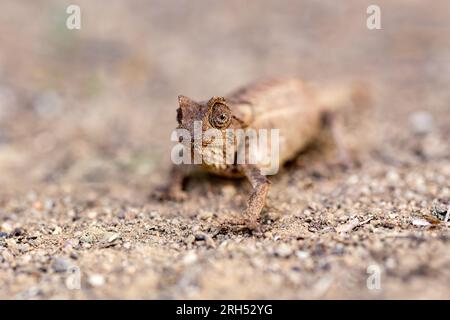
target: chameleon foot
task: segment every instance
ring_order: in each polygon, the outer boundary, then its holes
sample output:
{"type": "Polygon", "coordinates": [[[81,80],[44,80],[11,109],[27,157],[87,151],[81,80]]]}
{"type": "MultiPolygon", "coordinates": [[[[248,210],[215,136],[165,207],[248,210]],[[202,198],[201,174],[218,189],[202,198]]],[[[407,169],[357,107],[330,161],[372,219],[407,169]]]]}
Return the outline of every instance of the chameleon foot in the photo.
{"type": "Polygon", "coordinates": [[[174,201],[181,202],[187,200],[188,196],[187,193],[181,190],[161,189],[163,190],[156,190],[156,191],[152,193],[151,197],[157,200],[162,201],[174,201]]]}

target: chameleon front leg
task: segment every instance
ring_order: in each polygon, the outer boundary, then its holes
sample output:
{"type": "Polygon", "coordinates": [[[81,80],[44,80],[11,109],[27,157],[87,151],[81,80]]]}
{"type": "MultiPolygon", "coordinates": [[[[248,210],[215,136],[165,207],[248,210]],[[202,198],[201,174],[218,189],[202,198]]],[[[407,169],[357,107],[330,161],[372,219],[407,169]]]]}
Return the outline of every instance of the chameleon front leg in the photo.
{"type": "Polygon", "coordinates": [[[252,193],[251,193],[247,202],[247,208],[245,209],[243,214],[244,218],[244,222],[249,229],[254,230],[258,230],[259,226],[258,219],[265,204],[266,197],[270,187],[271,182],[262,174],[259,168],[253,165],[245,165],[243,169],[244,173],[251,184],[253,188],[252,193]]]}
{"type": "Polygon", "coordinates": [[[184,182],[188,176],[188,171],[185,166],[179,165],[173,165],[171,169],[170,174],[169,183],[164,187],[160,189],[157,193],[157,198],[160,200],[169,200],[182,201],[187,199],[187,195],[185,191],[183,191],[183,186],[184,182]]]}

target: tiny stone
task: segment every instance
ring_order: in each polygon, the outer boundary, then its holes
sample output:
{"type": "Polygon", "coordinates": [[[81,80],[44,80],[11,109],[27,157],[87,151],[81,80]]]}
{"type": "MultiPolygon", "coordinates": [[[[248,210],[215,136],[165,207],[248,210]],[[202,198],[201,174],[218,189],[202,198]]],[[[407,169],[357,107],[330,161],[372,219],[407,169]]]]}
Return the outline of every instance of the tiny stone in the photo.
{"type": "Polygon", "coordinates": [[[107,242],[111,243],[112,242],[120,238],[120,234],[119,233],[115,233],[111,235],[107,240],[107,242]]]}
{"type": "Polygon", "coordinates": [[[312,212],[310,210],[306,209],[303,211],[304,216],[306,217],[311,216],[312,212]]]}
{"type": "Polygon", "coordinates": [[[50,199],[46,199],[48,200],[45,200],[44,204],[44,208],[49,211],[50,210],[54,207],[54,202],[50,199]]]}
{"type": "Polygon", "coordinates": [[[354,184],[358,183],[359,179],[357,175],[352,175],[347,179],[349,180],[347,180],[349,184],[354,184]]]}
{"type": "Polygon", "coordinates": [[[82,248],[87,249],[91,248],[93,246],[89,243],[83,243],[82,246],[82,248]]]}
{"type": "Polygon", "coordinates": [[[158,218],[160,217],[160,213],[159,215],[158,211],[152,211],[149,213],[149,217],[153,219],[158,218]]]}
{"type": "Polygon", "coordinates": [[[10,252],[12,251],[7,250],[3,250],[2,255],[4,260],[8,262],[10,262],[14,261],[14,255],[10,252]]]}
{"type": "Polygon", "coordinates": [[[231,198],[235,196],[236,194],[236,187],[235,189],[234,185],[228,184],[224,186],[223,186],[222,190],[222,194],[227,198],[231,198]]]}
{"type": "Polygon", "coordinates": [[[204,233],[197,233],[195,236],[195,240],[198,241],[200,241],[205,240],[206,236],[204,233]]]}
{"type": "Polygon", "coordinates": [[[127,242],[123,244],[123,247],[128,250],[129,249],[131,248],[131,243],[129,242],[127,242]]]}
{"type": "Polygon", "coordinates": [[[275,221],[279,219],[281,215],[281,213],[279,212],[273,211],[271,211],[267,213],[267,218],[272,221],[275,221]]]}
{"type": "Polygon", "coordinates": [[[270,231],[268,231],[264,233],[264,237],[270,239],[274,236],[273,235],[270,231]]]}
{"type": "Polygon", "coordinates": [[[196,262],[197,260],[197,256],[195,252],[191,251],[190,251],[183,257],[182,262],[185,265],[190,265],[196,262]]]}
{"type": "Polygon", "coordinates": [[[98,215],[97,212],[93,211],[89,211],[87,214],[87,217],[90,219],[95,219],[97,216],[98,215]]]}
{"type": "Polygon", "coordinates": [[[332,249],[332,253],[338,255],[342,255],[344,253],[345,249],[344,250],[344,245],[340,243],[339,243],[332,249]]]}
{"type": "Polygon", "coordinates": [[[303,260],[308,258],[310,256],[309,252],[305,251],[300,251],[302,250],[298,251],[297,250],[296,255],[298,258],[303,260]]]}
{"type": "Polygon", "coordinates": [[[397,172],[393,170],[390,170],[386,175],[387,180],[392,183],[398,182],[400,178],[397,172]]]}
{"type": "Polygon", "coordinates": [[[137,215],[136,213],[131,211],[127,211],[124,215],[124,219],[127,220],[131,220],[135,219],[137,215]]]}
{"type": "Polygon", "coordinates": [[[89,244],[93,242],[93,238],[89,235],[85,235],[81,236],[79,240],[80,240],[81,243],[87,243],[89,244]]]}
{"type": "Polygon", "coordinates": [[[64,258],[57,258],[53,261],[52,265],[52,269],[56,272],[60,273],[62,272],[66,272],[68,268],[68,263],[66,259],[64,258]]]}
{"type": "Polygon", "coordinates": [[[15,253],[18,251],[18,246],[15,240],[10,238],[11,239],[6,239],[5,242],[6,240],[7,247],[15,253]]]}
{"type": "Polygon", "coordinates": [[[99,287],[104,285],[105,283],[105,279],[102,275],[98,274],[93,274],[89,276],[88,281],[91,286],[95,287],[99,287]]]}
{"type": "Polygon", "coordinates": [[[423,219],[413,219],[412,222],[413,225],[418,226],[427,226],[432,225],[429,222],[423,219]]]}
{"type": "Polygon", "coordinates": [[[280,257],[285,258],[291,255],[293,250],[292,249],[289,245],[285,244],[282,244],[276,248],[274,254],[280,257]]]}
{"type": "Polygon", "coordinates": [[[212,238],[212,237],[205,233],[201,232],[195,235],[195,240],[200,241],[205,241],[208,246],[212,248],[216,248],[216,246],[215,242],[212,238]]]}
{"type": "Polygon", "coordinates": [[[209,211],[204,211],[200,213],[197,217],[202,220],[207,220],[213,217],[213,213],[209,211]]]}
{"type": "Polygon", "coordinates": [[[447,212],[447,208],[445,205],[441,204],[438,204],[434,206],[432,210],[432,214],[438,218],[438,219],[443,220],[445,219],[447,212]]]}
{"type": "Polygon", "coordinates": [[[20,228],[16,228],[11,232],[11,236],[16,237],[21,236],[24,232],[24,230],[20,228]]]}
{"type": "Polygon", "coordinates": [[[6,238],[8,235],[6,232],[0,232],[0,238],[6,238]]]}
{"type": "Polygon", "coordinates": [[[0,227],[3,231],[7,233],[11,233],[11,232],[13,229],[12,225],[10,223],[6,222],[4,222],[0,227]]]}
{"type": "Polygon", "coordinates": [[[19,244],[17,247],[18,250],[22,253],[28,252],[30,248],[31,247],[27,244],[19,244]]]}
{"type": "Polygon", "coordinates": [[[62,229],[61,227],[57,226],[55,226],[54,231],[53,229],[52,235],[59,235],[61,233],[62,229]]]}
{"type": "Polygon", "coordinates": [[[42,210],[44,206],[43,206],[42,202],[38,201],[37,201],[33,203],[33,208],[40,211],[41,210],[42,210]]]}
{"type": "Polygon", "coordinates": [[[185,240],[185,242],[186,244],[190,244],[194,243],[194,242],[196,239],[194,235],[189,235],[185,240]]]}
{"type": "Polygon", "coordinates": [[[394,269],[397,265],[396,261],[392,258],[388,258],[385,263],[386,268],[389,269],[394,269]]]}
{"type": "Polygon", "coordinates": [[[411,114],[409,118],[410,123],[415,133],[419,134],[423,134],[428,133],[432,130],[434,125],[433,123],[433,119],[432,115],[428,112],[424,111],[419,111],[411,114]]]}
{"type": "Polygon", "coordinates": [[[215,242],[212,237],[208,236],[206,238],[206,243],[209,247],[214,248],[218,247],[217,246],[215,242]]]}

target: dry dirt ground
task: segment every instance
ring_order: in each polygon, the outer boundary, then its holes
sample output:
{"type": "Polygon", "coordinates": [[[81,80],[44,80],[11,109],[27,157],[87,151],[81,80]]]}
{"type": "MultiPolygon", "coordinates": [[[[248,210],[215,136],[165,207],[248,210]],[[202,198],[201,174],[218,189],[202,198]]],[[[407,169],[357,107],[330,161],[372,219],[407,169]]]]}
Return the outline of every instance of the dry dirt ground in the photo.
{"type": "Polygon", "coordinates": [[[64,299],[143,298],[147,299],[246,298],[262,299],[345,298],[450,298],[450,222],[444,222],[450,213],[450,6],[448,1],[378,1],[382,9],[382,30],[368,31],[365,24],[367,1],[347,1],[338,7],[335,1],[256,1],[243,5],[241,1],[107,1],[79,1],[82,9],[82,30],[65,30],[65,1],[6,2],[0,11],[0,299],[64,299]],[[241,212],[250,189],[249,183],[198,175],[187,184],[190,197],[185,203],[157,202],[148,197],[154,187],[167,182],[170,148],[169,134],[175,124],[176,96],[181,93],[200,99],[223,94],[250,81],[276,75],[297,75],[314,82],[345,83],[362,79],[371,85],[373,106],[365,111],[345,113],[345,140],[359,164],[346,171],[335,169],[333,149],[324,138],[271,178],[273,184],[263,218],[264,233],[218,229],[218,219],[241,212]]]}

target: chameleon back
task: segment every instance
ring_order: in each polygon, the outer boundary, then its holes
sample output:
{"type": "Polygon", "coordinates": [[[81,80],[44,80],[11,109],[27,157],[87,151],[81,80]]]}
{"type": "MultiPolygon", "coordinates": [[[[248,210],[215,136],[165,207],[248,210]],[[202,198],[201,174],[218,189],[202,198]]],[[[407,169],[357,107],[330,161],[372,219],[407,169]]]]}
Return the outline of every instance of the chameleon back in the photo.
{"type": "MultiPolygon", "coordinates": [[[[280,164],[291,159],[315,137],[320,129],[321,113],[312,96],[312,92],[308,91],[304,84],[300,80],[294,79],[287,79],[283,80],[274,80],[257,83],[241,89],[230,95],[227,99],[230,103],[230,107],[235,115],[243,121],[249,128],[256,129],[279,129],[280,139],[279,158],[280,164]]],[[[271,152],[271,146],[268,151],[271,152]]]]}

